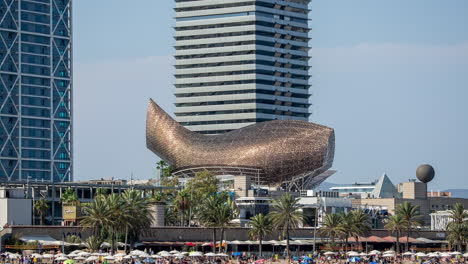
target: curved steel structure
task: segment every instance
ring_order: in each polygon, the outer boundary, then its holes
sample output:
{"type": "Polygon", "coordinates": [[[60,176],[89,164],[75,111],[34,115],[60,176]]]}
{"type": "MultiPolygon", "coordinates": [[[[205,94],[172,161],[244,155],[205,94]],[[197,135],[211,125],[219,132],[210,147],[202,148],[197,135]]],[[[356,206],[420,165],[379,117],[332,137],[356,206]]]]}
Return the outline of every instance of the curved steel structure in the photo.
{"type": "Polygon", "coordinates": [[[150,100],[147,113],[146,130],[147,147],[165,161],[175,167],[175,173],[191,171],[191,169],[209,168],[216,168],[214,172],[219,172],[219,168],[239,168],[228,172],[243,175],[242,167],[246,170],[254,170],[261,171],[269,185],[276,185],[292,181],[296,179],[319,175],[331,167],[334,155],[334,129],[304,121],[282,120],[268,121],[252,125],[223,134],[213,135],[205,135],[193,132],[183,127],[162,110],[154,101],[150,100]]]}

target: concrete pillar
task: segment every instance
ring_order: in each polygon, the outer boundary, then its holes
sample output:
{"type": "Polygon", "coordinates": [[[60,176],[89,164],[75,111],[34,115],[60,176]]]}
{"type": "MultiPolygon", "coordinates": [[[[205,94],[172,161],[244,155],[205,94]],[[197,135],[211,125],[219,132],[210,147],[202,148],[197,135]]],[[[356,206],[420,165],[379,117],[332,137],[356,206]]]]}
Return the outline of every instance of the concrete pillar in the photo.
{"type": "Polygon", "coordinates": [[[237,197],[248,197],[250,188],[251,188],[251,180],[249,176],[235,176],[234,179],[234,186],[235,192],[237,197]]]}
{"type": "Polygon", "coordinates": [[[153,217],[153,223],[152,221],[151,227],[160,227],[165,226],[165,205],[163,204],[155,204],[153,207],[152,213],[153,217]]]}

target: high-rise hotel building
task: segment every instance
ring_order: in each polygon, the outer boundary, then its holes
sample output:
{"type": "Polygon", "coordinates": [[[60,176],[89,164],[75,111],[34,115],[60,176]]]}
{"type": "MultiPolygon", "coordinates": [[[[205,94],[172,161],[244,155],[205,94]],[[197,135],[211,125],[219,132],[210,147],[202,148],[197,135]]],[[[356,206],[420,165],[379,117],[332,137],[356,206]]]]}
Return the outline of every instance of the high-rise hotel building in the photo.
{"type": "Polygon", "coordinates": [[[0,181],[72,181],[72,53],[71,0],[1,0],[0,5],[0,181]]]}
{"type": "Polygon", "coordinates": [[[259,122],[278,119],[309,120],[309,65],[308,8],[309,0],[176,0],[175,48],[176,52],[176,120],[189,129],[206,134],[215,134],[225,132],[259,122]]]}

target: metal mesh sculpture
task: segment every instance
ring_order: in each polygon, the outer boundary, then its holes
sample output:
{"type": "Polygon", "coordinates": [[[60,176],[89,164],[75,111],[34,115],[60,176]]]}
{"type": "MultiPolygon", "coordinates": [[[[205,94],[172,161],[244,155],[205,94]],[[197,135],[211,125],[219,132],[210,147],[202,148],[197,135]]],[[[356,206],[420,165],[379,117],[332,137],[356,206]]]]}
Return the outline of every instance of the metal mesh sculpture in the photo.
{"type": "Polygon", "coordinates": [[[183,127],[162,110],[154,101],[150,100],[147,113],[146,130],[147,147],[157,155],[175,168],[175,174],[179,174],[189,176],[199,170],[207,170],[217,174],[246,175],[262,174],[265,181],[270,185],[279,185],[301,179],[307,185],[313,184],[313,178],[331,167],[334,155],[334,129],[308,122],[288,120],[278,120],[259,123],[222,134],[214,135],[205,135],[193,132],[183,127]]]}

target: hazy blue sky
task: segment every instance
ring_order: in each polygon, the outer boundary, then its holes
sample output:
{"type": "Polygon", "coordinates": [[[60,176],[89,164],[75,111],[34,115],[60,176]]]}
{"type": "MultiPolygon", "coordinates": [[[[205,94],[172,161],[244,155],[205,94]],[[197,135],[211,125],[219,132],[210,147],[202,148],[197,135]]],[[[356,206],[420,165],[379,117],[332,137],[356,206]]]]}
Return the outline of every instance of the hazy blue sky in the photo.
{"type": "MultiPolygon", "coordinates": [[[[436,178],[430,185],[430,189],[468,188],[468,0],[357,0],[315,0],[311,3],[312,47],[312,121],[336,128],[336,151],[334,167],[339,172],[327,181],[338,183],[374,180],[386,172],[395,183],[414,177],[416,167],[423,162],[433,164],[436,170],[436,178]]],[[[79,180],[102,177],[129,178],[133,172],[135,178],[149,178],[155,175],[154,163],[158,160],[145,146],[145,114],[148,100],[151,96],[169,112],[174,111],[173,80],[173,0],[75,0],[74,4],[75,178],[79,180]]]]}

